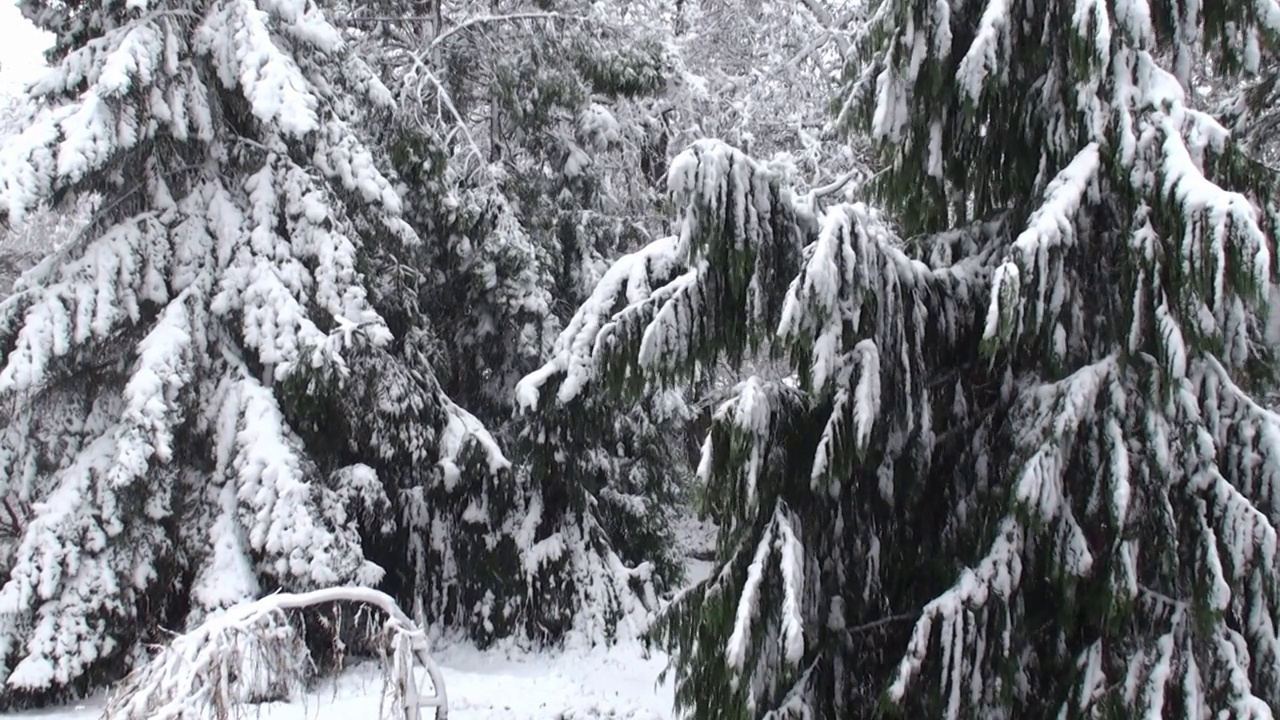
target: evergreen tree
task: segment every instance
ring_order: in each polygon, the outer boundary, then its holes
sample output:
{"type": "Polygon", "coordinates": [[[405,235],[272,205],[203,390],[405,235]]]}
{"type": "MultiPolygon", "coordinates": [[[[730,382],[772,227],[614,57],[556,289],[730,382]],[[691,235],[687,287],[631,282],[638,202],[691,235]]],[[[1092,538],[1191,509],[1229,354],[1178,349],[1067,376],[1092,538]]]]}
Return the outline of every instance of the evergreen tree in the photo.
{"type": "Polygon", "coordinates": [[[787,192],[777,174],[721,143],[699,142],[673,162],[668,181],[681,213],[679,238],[615,265],[619,278],[579,313],[587,321],[548,383],[595,383],[623,398],[649,383],[688,381],[721,356],[736,360],[771,337],[787,354],[795,375],[774,382],[751,376],[716,411],[699,470],[711,513],[721,523],[718,570],[671,603],[656,633],[674,653],[678,702],[704,718],[873,716],[1002,718],[1269,717],[1280,703],[1279,417],[1253,399],[1272,384],[1273,354],[1261,340],[1273,267],[1275,177],[1251,159],[1212,116],[1190,108],[1184,89],[1202,51],[1224,75],[1247,74],[1275,60],[1280,6],[1271,0],[1221,2],[883,0],[853,71],[844,116],[878,145],[885,168],[875,189],[889,217],[860,204],[819,209],[787,192]]]}
{"type": "MultiPolygon", "coordinates": [[[[402,116],[386,139],[410,204],[409,219],[429,241],[421,254],[423,304],[440,334],[437,371],[448,394],[473,411],[510,451],[530,506],[521,526],[524,568],[535,591],[524,630],[533,636],[557,638],[574,626],[593,639],[610,636],[625,613],[656,605],[655,596],[679,577],[680,567],[672,531],[683,449],[668,439],[685,421],[679,397],[652,398],[626,414],[596,403],[577,403],[558,416],[513,417],[516,380],[539,367],[572,310],[595,284],[613,256],[647,242],[649,229],[641,212],[658,195],[643,166],[665,164],[665,144],[655,110],[665,90],[670,63],[664,42],[650,31],[621,24],[606,3],[561,2],[534,7],[501,3],[482,12],[466,3],[440,5],[444,33],[435,36],[411,22],[390,29],[416,39],[379,47],[402,100],[402,116]],[[437,66],[429,78],[417,63],[420,47],[430,47],[437,66]]],[[[377,16],[397,17],[394,2],[377,16]]]]}
{"type": "Polygon", "coordinates": [[[404,202],[355,128],[387,118],[394,98],[313,3],[237,0],[66,4],[23,2],[25,16],[55,36],[50,73],[30,89],[39,107],[30,127],[6,146],[0,171],[0,210],[9,222],[21,221],[43,202],[97,193],[101,205],[81,234],[23,276],[0,308],[0,342],[8,359],[1,370],[0,492],[13,524],[0,538],[0,704],[46,700],[117,676],[161,627],[178,627],[265,592],[381,582],[386,571],[406,608],[421,598],[428,620],[491,635],[498,619],[511,624],[527,593],[495,597],[521,567],[515,533],[524,507],[503,455],[479,421],[448,398],[434,376],[417,298],[400,284],[419,237],[404,217],[404,202]],[[411,562],[431,552],[449,562],[411,562]]]}

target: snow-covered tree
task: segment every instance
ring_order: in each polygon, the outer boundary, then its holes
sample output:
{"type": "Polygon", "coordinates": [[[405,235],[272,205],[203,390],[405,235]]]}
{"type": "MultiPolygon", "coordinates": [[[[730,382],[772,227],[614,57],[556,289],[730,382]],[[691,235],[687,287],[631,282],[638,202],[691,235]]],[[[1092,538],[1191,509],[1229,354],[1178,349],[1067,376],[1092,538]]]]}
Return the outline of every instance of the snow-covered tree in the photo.
{"type": "Polygon", "coordinates": [[[7,358],[0,372],[0,494],[14,521],[0,537],[0,704],[44,700],[119,675],[160,626],[179,627],[266,592],[380,582],[385,574],[407,608],[420,598],[428,620],[490,633],[512,597],[494,597],[495,577],[520,577],[513,520],[483,512],[491,502],[521,510],[505,459],[479,421],[444,395],[433,374],[415,296],[396,282],[421,239],[404,217],[404,202],[355,130],[390,113],[394,99],[312,1],[191,0],[89,3],[22,2],[24,15],[55,36],[50,73],[30,89],[39,107],[27,130],[5,144],[0,163],[0,212],[13,224],[60,197],[97,194],[100,206],[83,232],[24,275],[0,308],[0,340],[7,358]],[[452,562],[410,562],[429,554],[452,562]]]}
{"type": "Polygon", "coordinates": [[[652,205],[652,193],[635,168],[646,141],[646,101],[664,88],[667,60],[660,38],[624,30],[608,17],[605,9],[586,2],[557,2],[554,13],[510,3],[485,3],[481,14],[465,3],[443,5],[446,29],[433,39],[416,36],[409,48],[390,41],[380,52],[402,103],[402,122],[390,129],[389,150],[407,186],[416,225],[441,241],[430,245],[438,299],[435,313],[444,341],[458,350],[442,358],[441,380],[461,402],[487,421],[509,418],[515,382],[542,362],[568,313],[583,299],[611,258],[644,243],[646,231],[639,211],[652,205]],[[422,67],[418,42],[428,42],[438,67],[422,67]]]}
{"type": "MultiPolygon", "coordinates": [[[[827,109],[839,85],[851,37],[863,24],[867,11],[864,0],[757,0],[748,3],[707,0],[677,4],[671,23],[676,35],[673,41],[682,66],[679,91],[672,94],[670,123],[673,139],[679,149],[704,136],[727,141],[753,156],[767,158],[792,183],[817,187],[843,180],[839,189],[864,172],[867,158],[865,143],[848,144],[827,109]]],[[[665,11],[671,4],[657,3],[665,11]]]]}
{"type": "Polygon", "coordinates": [[[1248,73],[1276,61],[1280,6],[1272,0],[1219,2],[883,0],[855,67],[844,115],[879,147],[885,169],[875,187],[888,215],[859,204],[820,208],[786,190],[777,173],[720,143],[698,142],[674,161],[668,179],[680,213],[680,235],[642,261],[623,259],[625,307],[583,307],[591,319],[552,378],[620,393],[645,382],[688,380],[720,356],[735,360],[767,341],[787,354],[795,374],[777,381],[749,376],[716,411],[699,470],[711,512],[721,525],[718,570],[672,602],[656,632],[674,652],[678,702],[700,717],[1074,717],[1271,718],[1280,703],[1280,560],[1280,418],[1254,399],[1270,386],[1274,361],[1264,333],[1274,267],[1275,181],[1213,117],[1190,108],[1185,87],[1202,52],[1217,60],[1219,72],[1248,73]]]}
{"type": "Polygon", "coordinates": [[[647,398],[629,414],[583,401],[561,416],[514,417],[516,380],[542,365],[571,310],[583,300],[613,257],[647,243],[650,221],[643,213],[659,194],[644,164],[665,165],[665,145],[653,122],[670,66],[661,37],[613,18],[608,4],[563,1],[550,8],[510,3],[445,3],[438,6],[443,30],[437,33],[415,21],[395,22],[397,3],[360,10],[383,19],[396,39],[385,44],[371,37],[373,51],[395,79],[402,110],[386,141],[410,203],[407,217],[426,239],[420,261],[423,304],[440,338],[434,363],[443,388],[490,427],[509,452],[531,504],[525,524],[530,580],[540,590],[527,629],[535,635],[558,637],[582,610],[594,616],[589,625],[609,636],[613,622],[636,600],[629,595],[659,592],[679,574],[670,513],[680,487],[682,448],[667,439],[684,423],[679,398],[647,398]],[[419,64],[429,54],[435,66],[419,64]]]}

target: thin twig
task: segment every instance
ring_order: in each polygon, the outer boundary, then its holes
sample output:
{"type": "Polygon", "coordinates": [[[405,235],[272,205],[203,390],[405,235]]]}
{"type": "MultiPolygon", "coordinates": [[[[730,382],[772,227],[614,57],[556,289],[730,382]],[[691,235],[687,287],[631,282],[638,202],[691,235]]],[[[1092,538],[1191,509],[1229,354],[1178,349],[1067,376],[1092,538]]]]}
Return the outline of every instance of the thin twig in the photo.
{"type": "Polygon", "coordinates": [[[856,168],[844,174],[828,184],[811,190],[809,194],[815,199],[821,198],[838,192],[857,176],[865,173],[860,168],[856,168]]]}
{"type": "Polygon", "coordinates": [[[821,44],[825,44],[829,39],[835,39],[842,55],[848,55],[848,44],[846,40],[837,34],[854,18],[854,12],[849,12],[837,22],[828,9],[823,6],[816,0],[801,0],[801,4],[805,6],[815,17],[825,32],[826,37],[821,44]]]}
{"type": "Polygon", "coordinates": [[[526,19],[544,19],[548,20],[585,21],[585,17],[552,12],[523,12],[504,15],[490,15],[473,17],[451,27],[436,37],[431,44],[431,48],[440,44],[452,35],[476,25],[526,19]]]}
{"type": "Polygon", "coordinates": [[[919,613],[900,613],[874,621],[862,624],[849,628],[849,634],[859,634],[872,631],[891,624],[913,620],[917,617],[919,613]]]}
{"type": "Polygon", "coordinates": [[[484,156],[461,115],[456,108],[447,90],[431,70],[414,55],[415,65],[436,88],[438,93],[437,98],[443,101],[445,105],[456,120],[457,126],[463,133],[477,159],[483,167],[485,163],[484,156]]]}
{"type": "Polygon", "coordinates": [[[402,22],[403,23],[420,23],[433,22],[435,18],[428,16],[363,16],[361,17],[347,17],[334,19],[335,24],[355,25],[366,24],[373,24],[385,22],[392,23],[402,22]]]}
{"type": "Polygon", "coordinates": [[[14,537],[18,537],[22,535],[25,529],[25,525],[19,516],[18,510],[22,510],[21,516],[27,516],[30,511],[23,507],[23,503],[19,501],[16,509],[10,502],[10,498],[4,499],[4,506],[10,517],[12,524],[12,528],[14,537]]]}
{"type": "Polygon", "coordinates": [[[1187,602],[1178,600],[1146,586],[1140,586],[1139,590],[1144,595],[1148,597],[1153,601],[1169,607],[1175,612],[1183,610],[1187,607],[1187,602]]]}

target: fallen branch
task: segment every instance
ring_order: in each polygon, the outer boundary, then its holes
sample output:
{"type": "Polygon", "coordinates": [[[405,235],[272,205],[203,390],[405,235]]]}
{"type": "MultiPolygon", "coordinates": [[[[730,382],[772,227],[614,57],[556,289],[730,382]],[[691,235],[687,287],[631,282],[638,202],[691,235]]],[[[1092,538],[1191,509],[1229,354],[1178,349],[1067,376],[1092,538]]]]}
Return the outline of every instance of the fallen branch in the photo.
{"type": "Polygon", "coordinates": [[[231,608],[173,640],[156,658],[127,677],[109,700],[102,716],[103,720],[192,720],[209,717],[225,720],[242,716],[242,704],[275,697],[299,681],[308,665],[304,644],[285,612],[332,602],[354,602],[373,606],[389,616],[384,627],[393,640],[391,661],[393,705],[402,711],[403,720],[419,720],[421,707],[435,707],[437,720],[448,720],[447,693],[438,667],[429,654],[425,635],[386,593],[363,587],[336,587],[298,594],[281,593],[231,608]],[[425,668],[435,695],[422,697],[413,671],[415,660],[425,668]]]}

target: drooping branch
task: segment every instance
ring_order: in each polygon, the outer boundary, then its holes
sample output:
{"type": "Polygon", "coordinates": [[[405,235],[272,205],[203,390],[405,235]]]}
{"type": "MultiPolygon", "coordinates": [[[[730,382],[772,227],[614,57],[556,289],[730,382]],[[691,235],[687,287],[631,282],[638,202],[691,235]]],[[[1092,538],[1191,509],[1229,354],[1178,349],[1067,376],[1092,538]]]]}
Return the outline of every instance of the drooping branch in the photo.
{"type": "Polygon", "coordinates": [[[238,717],[238,703],[257,686],[275,687],[293,681],[307,663],[300,656],[299,640],[285,613],[330,603],[349,602],[373,606],[389,617],[384,627],[394,640],[394,667],[393,704],[403,710],[405,720],[418,720],[420,707],[436,707],[436,720],[448,720],[448,699],[442,675],[429,651],[426,636],[388,594],[366,587],[332,587],[299,594],[280,593],[234,607],[173,640],[155,659],[126,678],[118,692],[111,697],[103,714],[104,720],[177,720],[194,708],[211,708],[218,718],[238,717]],[[431,680],[434,696],[422,697],[413,674],[413,659],[422,664],[431,680]]]}

